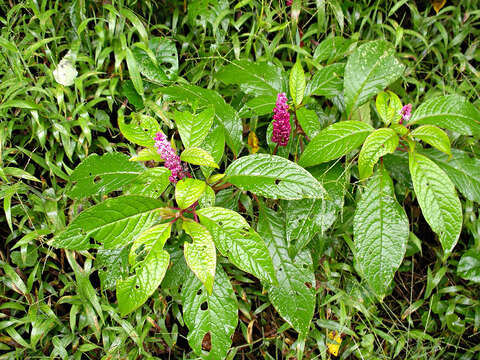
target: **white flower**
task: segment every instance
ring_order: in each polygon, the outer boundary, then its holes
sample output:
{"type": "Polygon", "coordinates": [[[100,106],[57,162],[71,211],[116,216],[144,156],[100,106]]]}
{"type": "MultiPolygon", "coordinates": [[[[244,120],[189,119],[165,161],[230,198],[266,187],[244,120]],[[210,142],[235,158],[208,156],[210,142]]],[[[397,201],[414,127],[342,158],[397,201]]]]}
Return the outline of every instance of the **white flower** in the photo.
{"type": "Polygon", "coordinates": [[[53,72],[54,77],[57,82],[62,85],[66,86],[70,86],[74,84],[74,80],[78,73],[73,64],[72,63],[72,56],[70,50],[63,58],[60,62],[57,67],[53,72]]]}

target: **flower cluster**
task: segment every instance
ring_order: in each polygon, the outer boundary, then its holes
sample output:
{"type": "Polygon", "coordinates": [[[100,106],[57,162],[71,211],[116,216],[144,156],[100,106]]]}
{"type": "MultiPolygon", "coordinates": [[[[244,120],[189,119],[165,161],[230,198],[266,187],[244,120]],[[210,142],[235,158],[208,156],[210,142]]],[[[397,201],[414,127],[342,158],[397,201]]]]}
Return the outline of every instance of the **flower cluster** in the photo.
{"type": "Polygon", "coordinates": [[[176,153],[169,142],[166,137],[163,133],[157,133],[155,137],[155,145],[158,153],[165,162],[164,166],[170,170],[171,170],[171,175],[169,178],[170,182],[174,183],[188,175],[182,165],[180,158],[176,153]]]}
{"type": "Polygon", "coordinates": [[[409,121],[411,117],[412,105],[413,104],[408,104],[404,106],[403,106],[400,112],[400,114],[402,117],[400,123],[407,122],[409,121]]]}
{"type": "Polygon", "coordinates": [[[276,143],[280,146],[286,146],[288,142],[291,130],[290,119],[290,115],[288,111],[289,105],[288,107],[286,95],[285,93],[279,93],[277,97],[276,106],[273,110],[274,114],[273,119],[274,119],[273,124],[272,141],[276,143]]]}

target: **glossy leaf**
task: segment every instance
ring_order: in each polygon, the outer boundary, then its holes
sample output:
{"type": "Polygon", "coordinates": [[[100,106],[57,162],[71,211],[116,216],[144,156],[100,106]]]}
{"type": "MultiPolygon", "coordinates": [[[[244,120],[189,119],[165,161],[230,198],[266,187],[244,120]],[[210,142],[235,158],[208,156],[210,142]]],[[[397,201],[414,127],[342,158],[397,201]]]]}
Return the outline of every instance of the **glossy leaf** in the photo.
{"type": "MultiPolygon", "coordinates": [[[[211,154],[213,159],[216,164],[220,164],[225,150],[225,138],[224,131],[219,125],[217,127],[211,130],[200,147],[205,150],[211,154]]],[[[211,167],[202,166],[201,168],[202,172],[207,179],[210,176],[213,170],[211,167]]]]}
{"type": "Polygon", "coordinates": [[[458,275],[464,279],[477,283],[480,283],[480,251],[477,249],[471,249],[463,254],[458,264],[457,271],[458,275]]]}
{"type": "Polygon", "coordinates": [[[269,114],[273,114],[273,109],[275,106],[277,98],[277,95],[272,96],[270,95],[262,95],[247,101],[244,105],[239,112],[239,116],[243,118],[249,118],[253,116],[261,116],[269,114]]]}
{"type": "Polygon", "coordinates": [[[187,111],[183,112],[175,111],[174,116],[175,122],[184,146],[185,148],[194,147],[198,147],[202,144],[210,129],[213,123],[214,115],[214,107],[209,107],[197,115],[194,115],[187,111]]]}
{"type": "Polygon", "coordinates": [[[155,168],[148,168],[133,181],[127,189],[127,194],[132,194],[139,195],[156,198],[160,197],[169,184],[170,184],[169,177],[171,174],[170,170],[164,167],[157,167],[155,168]]]}
{"type": "Polygon", "coordinates": [[[423,155],[416,153],[412,153],[409,157],[409,166],[415,192],[419,204],[425,219],[432,229],[438,236],[446,255],[452,251],[458,240],[462,227],[463,219],[462,207],[452,182],[442,169],[431,160],[423,155]]]}
{"type": "Polygon", "coordinates": [[[452,149],[452,155],[451,157],[434,149],[428,149],[423,152],[430,158],[445,172],[455,185],[460,192],[468,199],[480,203],[480,160],[475,158],[470,154],[461,150],[456,149],[452,149]]]}
{"type": "Polygon", "coordinates": [[[306,198],[323,198],[325,191],[321,184],[307,171],[296,164],[288,160],[278,156],[263,154],[257,154],[242,157],[234,161],[226,170],[224,181],[229,182],[243,190],[249,191],[269,198],[290,200],[306,198]]]}
{"type": "Polygon", "coordinates": [[[387,128],[382,128],[376,130],[367,137],[363,145],[359,155],[358,164],[360,178],[364,179],[372,175],[374,166],[380,158],[387,154],[394,152],[398,145],[399,139],[394,130],[387,128]]]}
{"type": "Polygon", "coordinates": [[[301,104],[303,100],[306,85],[305,76],[301,63],[297,59],[297,61],[292,68],[290,72],[289,84],[290,94],[292,98],[295,105],[297,106],[301,104]]]}
{"type": "Polygon", "coordinates": [[[130,76],[130,78],[137,93],[142,96],[144,93],[143,83],[142,79],[140,75],[140,72],[138,64],[132,52],[129,48],[125,48],[126,54],[126,60],[130,76]]]}
{"type": "Polygon", "coordinates": [[[335,96],[341,93],[343,88],[343,79],[345,64],[341,63],[342,64],[334,64],[326,66],[322,68],[316,72],[307,86],[306,91],[307,96],[313,95],[329,97],[335,96]]]}
{"type": "Polygon", "coordinates": [[[181,153],[180,157],[182,161],[195,165],[201,165],[216,168],[218,168],[218,166],[215,162],[211,154],[205,150],[201,148],[187,148],[181,153]]]}
{"type": "Polygon", "coordinates": [[[120,131],[125,138],[130,141],[136,144],[147,147],[153,147],[155,143],[154,136],[155,138],[156,133],[161,132],[161,128],[157,121],[153,118],[149,116],[140,114],[132,113],[130,122],[126,124],[123,114],[122,109],[119,110],[118,123],[120,131]]]}
{"type": "Polygon", "coordinates": [[[101,244],[107,249],[118,247],[128,244],[135,236],[151,226],[158,218],[159,214],[158,209],[164,205],[161,201],[145,197],[134,195],[127,195],[108,199],[103,202],[89,208],[80,213],[69,225],[66,229],[55,237],[52,244],[54,247],[75,250],[86,250],[98,246],[94,243],[90,243],[92,239],[101,244]]]}
{"type": "Polygon", "coordinates": [[[152,294],[158,287],[163,279],[169,263],[169,253],[164,250],[163,247],[166,241],[170,236],[171,228],[171,224],[162,224],[153,227],[141,233],[135,240],[129,255],[129,261],[135,271],[135,274],[123,280],[117,281],[116,292],[120,312],[123,317],[141,306],[152,294]],[[142,256],[143,260],[137,262],[136,257],[142,256]],[[137,251],[142,247],[141,253],[137,251]]]}
{"type": "Polygon", "coordinates": [[[254,61],[244,59],[235,61],[221,68],[219,72],[216,73],[215,77],[227,85],[235,84],[239,85],[241,90],[245,93],[257,96],[264,95],[271,96],[275,96],[282,91],[282,77],[281,70],[278,66],[265,62],[252,62],[254,61]]]}
{"type": "Polygon", "coordinates": [[[133,56],[137,64],[139,70],[142,75],[149,80],[157,83],[162,84],[167,83],[168,79],[164,71],[157,62],[153,60],[150,56],[145,50],[138,47],[135,47],[132,51],[133,56]]]}
{"type": "Polygon", "coordinates": [[[285,236],[285,223],[281,215],[268,208],[262,208],[260,214],[258,225],[258,231],[260,235],[265,241],[267,245],[273,261],[278,281],[278,285],[270,284],[265,284],[269,298],[275,308],[279,313],[295,330],[304,335],[308,333],[315,307],[315,278],[312,265],[312,260],[309,252],[305,250],[300,252],[294,259],[291,259],[288,252],[288,245],[285,236]]]}
{"type": "Polygon", "coordinates": [[[186,262],[188,266],[196,276],[204,285],[211,295],[213,287],[215,274],[216,260],[216,255],[215,246],[210,233],[207,228],[200,224],[192,221],[184,221],[182,227],[185,232],[193,239],[193,243],[185,242],[184,245],[184,254],[186,262]]]}
{"type": "Polygon", "coordinates": [[[245,219],[239,214],[232,210],[218,207],[210,207],[196,211],[202,224],[208,229],[212,236],[216,246],[222,255],[228,257],[230,261],[239,268],[255,276],[263,281],[272,282],[276,281],[272,260],[263,239],[253,230],[245,219]]]}
{"type": "Polygon", "coordinates": [[[411,136],[419,139],[425,142],[435,148],[451,156],[451,148],[450,141],[447,134],[439,128],[433,125],[424,125],[417,128],[411,132],[411,136]]]}
{"type": "Polygon", "coordinates": [[[480,135],[480,111],[469,102],[465,97],[458,95],[448,95],[444,96],[438,96],[430,99],[424,102],[413,112],[410,124],[431,124],[451,130],[463,135],[480,135]]]}
{"type": "Polygon", "coordinates": [[[185,209],[189,207],[195,203],[202,195],[206,189],[206,183],[203,181],[190,178],[185,178],[185,179],[178,181],[175,188],[175,199],[178,205],[181,209],[185,209]]]}
{"type": "Polygon", "coordinates": [[[208,294],[200,281],[190,273],[182,287],[183,318],[189,330],[187,338],[190,345],[195,353],[205,359],[214,360],[226,358],[227,353],[232,343],[232,337],[238,322],[238,307],[236,298],[231,284],[221,265],[217,265],[216,274],[212,293],[208,294]],[[202,351],[203,340],[208,333],[210,336],[211,347],[210,352],[202,351]]]}
{"type": "Polygon", "coordinates": [[[226,104],[224,99],[214,90],[205,89],[193,85],[184,84],[158,89],[164,94],[168,95],[178,101],[183,101],[191,104],[195,103],[201,106],[207,107],[213,104],[215,111],[215,116],[221,126],[223,127],[227,143],[234,153],[238,154],[243,145],[242,136],[242,123],[240,118],[234,109],[230,105],[226,104]]]}
{"type": "Polygon", "coordinates": [[[361,145],[373,129],[370,125],[359,121],[343,121],[335,123],[324,129],[314,138],[309,143],[302,154],[299,161],[299,165],[306,167],[317,165],[328,161],[336,159],[349,153],[353,150],[361,145]]]}
{"type": "Polygon", "coordinates": [[[398,96],[394,93],[390,91],[381,92],[377,95],[376,100],[376,108],[379,115],[382,120],[386,125],[392,124],[398,124],[403,115],[400,114],[402,107],[402,103],[398,96]]]}
{"type": "Polygon", "coordinates": [[[384,40],[374,40],[366,43],[358,47],[349,57],[345,68],[344,85],[344,92],[346,112],[349,117],[353,110],[363,104],[401,76],[404,70],[404,65],[399,62],[395,56],[395,49],[390,43],[384,40]]]}
{"type": "Polygon", "coordinates": [[[409,236],[409,223],[405,212],[395,199],[395,193],[393,183],[387,172],[381,166],[376,173],[369,181],[357,205],[354,220],[355,259],[361,270],[362,275],[367,282],[377,295],[382,296],[386,293],[396,271],[401,264],[404,257],[409,236]]]}
{"type": "Polygon", "coordinates": [[[309,138],[312,139],[321,132],[321,124],[318,116],[315,111],[304,108],[306,107],[302,107],[296,110],[296,114],[297,120],[300,125],[302,129],[309,138]]]}
{"type": "Polygon", "coordinates": [[[131,183],[144,171],[143,166],[137,163],[130,162],[128,156],[120,153],[108,153],[101,156],[93,154],[88,157],[79,164],[71,174],[70,179],[74,184],[73,188],[68,193],[71,198],[79,199],[102,193],[107,194],[115,190],[119,190],[131,183]]]}

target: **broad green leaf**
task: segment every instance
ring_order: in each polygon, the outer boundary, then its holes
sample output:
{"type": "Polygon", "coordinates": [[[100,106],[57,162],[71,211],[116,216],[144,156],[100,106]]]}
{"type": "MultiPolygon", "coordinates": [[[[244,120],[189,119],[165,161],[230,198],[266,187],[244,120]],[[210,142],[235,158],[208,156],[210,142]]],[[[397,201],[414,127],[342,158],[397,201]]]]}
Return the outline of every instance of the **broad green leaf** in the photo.
{"type": "Polygon", "coordinates": [[[458,95],[447,95],[432,98],[423,103],[415,110],[409,123],[412,124],[430,124],[449,129],[463,135],[480,135],[480,111],[468,101],[465,97],[458,95]]]}
{"type": "Polygon", "coordinates": [[[176,44],[174,40],[170,38],[166,37],[152,37],[149,42],[149,47],[152,52],[157,60],[157,64],[161,67],[167,76],[170,80],[174,80],[177,76],[179,64],[178,63],[178,56],[176,44]]]}
{"type": "Polygon", "coordinates": [[[463,216],[461,204],[456,192],[453,184],[445,172],[429,158],[417,153],[411,153],[409,157],[409,166],[415,193],[422,212],[425,219],[432,229],[438,236],[446,255],[452,251],[457,242],[461,232],[463,220],[463,216]]]}
{"type": "Polygon", "coordinates": [[[174,116],[175,122],[184,146],[185,148],[194,147],[198,147],[202,144],[210,129],[213,123],[214,115],[214,107],[210,107],[198,114],[199,115],[194,115],[187,111],[183,112],[175,111],[174,116]]]}
{"type": "Polygon", "coordinates": [[[178,181],[175,188],[175,198],[178,205],[181,209],[185,209],[189,207],[195,203],[201,196],[205,192],[206,188],[206,183],[203,181],[190,178],[185,178],[185,179],[178,181]]]}
{"type": "Polygon", "coordinates": [[[239,214],[232,210],[218,207],[210,207],[196,211],[202,224],[208,229],[212,236],[216,246],[222,255],[228,257],[231,262],[240,269],[253,275],[263,281],[270,282],[276,281],[273,265],[267,248],[262,238],[253,230],[245,219],[239,214]]]}
{"type": "Polygon", "coordinates": [[[344,92],[346,112],[349,117],[353,110],[367,101],[385,88],[403,74],[404,66],[396,59],[394,47],[388,42],[384,40],[374,40],[366,43],[358,47],[349,57],[345,68],[344,87],[344,92]]]}
{"type": "Polygon", "coordinates": [[[142,75],[149,80],[161,84],[167,83],[168,79],[164,71],[149,55],[146,50],[136,47],[131,51],[134,57],[137,64],[139,70],[142,75]]]}
{"type": "Polygon", "coordinates": [[[345,66],[345,64],[342,63],[338,64],[334,64],[326,66],[322,68],[316,72],[307,86],[306,91],[307,96],[313,95],[329,97],[335,96],[341,93],[343,88],[343,77],[345,66]]]}
{"type": "Polygon", "coordinates": [[[237,326],[238,320],[238,306],[234,291],[230,282],[221,265],[217,265],[215,280],[212,293],[209,295],[198,279],[190,273],[187,278],[182,287],[183,318],[189,330],[188,335],[188,341],[191,347],[196,354],[204,359],[214,360],[221,359],[225,359],[232,343],[232,336],[237,326]],[[208,353],[202,350],[203,340],[208,333],[210,335],[211,349],[208,353]]]}
{"type": "Polygon", "coordinates": [[[163,160],[159,154],[158,155],[157,149],[153,148],[143,148],[135,155],[130,158],[129,161],[151,161],[162,162],[163,160]]]}
{"type": "Polygon", "coordinates": [[[346,171],[340,163],[327,163],[311,168],[310,172],[325,188],[327,195],[325,199],[304,199],[300,200],[286,201],[282,207],[284,210],[286,222],[286,233],[290,254],[295,255],[308,244],[315,235],[319,233],[324,233],[334,222],[343,206],[343,200],[346,187],[348,171],[346,171]]]}
{"type": "Polygon", "coordinates": [[[480,251],[477,249],[471,249],[463,254],[458,264],[457,270],[457,274],[464,279],[477,283],[480,283],[480,251]]]}
{"type": "Polygon", "coordinates": [[[213,287],[215,274],[216,260],[216,255],[215,246],[210,233],[207,228],[200,224],[192,221],[184,221],[182,227],[185,232],[194,240],[191,243],[187,242],[184,243],[184,254],[186,262],[188,266],[196,276],[204,285],[211,295],[213,287]]]}
{"type": "Polygon", "coordinates": [[[468,153],[457,149],[452,149],[452,155],[451,157],[434,149],[429,149],[423,151],[429,158],[433,159],[440,168],[445,171],[457,188],[467,199],[480,203],[480,160],[468,153]]]}
{"type": "Polygon", "coordinates": [[[201,165],[215,168],[219,168],[218,167],[211,154],[205,150],[201,148],[187,148],[181,153],[180,157],[182,161],[195,165],[201,165]]]}
{"type": "Polygon", "coordinates": [[[120,131],[126,139],[136,144],[147,147],[153,148],[155,144],[154,138],[157,133],[162,132],[159,124],[154,118],[142,114],[132,113],[130,122],[126,124],[123,114],[123,107],[119,110],[118,123],[120,131]]]}
{"type": "Polygon", "coordinates": [[[298,122],[305,133],[310,139],[312,139],[321,132],[321,124],[318,116],[315,111],[304,108],[306,107],[302,107],[296,110],[296,117],[298,122]]]}
{"type": "Polygon", "coordinates": [[[393,279],[395,272],[401,264],[404,257],[409,236],[409,226],[408,219],[403,209],[396,200],[393,183],[385,169],[381,166],[368,183],[357,206],[354,219],[355,260],[359,265],[363,277],[378,296],[383,297],[393,279]]]}
{"type": "Polygon", "coordinates": [[[148,168],[133,181],[127,189],[126,193],[130,194],[141,195],[149,197],[156,198],[160,197],[164,191],[170,183],[169,178],[171,174],[170,170],[164,167],[158,167],[154,168],[148,168]]]}
{"type": "Polygon", "coordinates": [[[381,92],[377,95],[376,100],[376,108],[379,115],[382,120],[387,126],[392,123],[397,125],[402,117],[400,113],[402,107],[402,103],[398,96],[394,93],[390,91],[381,92]]]}
{"type": "Polygon", "coordinates": [[[278,281],[278,285],[270,284],[264,284],[268,293],[269,299],[275,308],[283,318],[297,331],[304,336],[308,333],[315,307],[315,286],[316,282],[313,270],[312,260],[309,252],[305,250],[300,252],[294,259],[291,259],[288,252],[288,245],[285,236],[285,223],[282,216],[270,209],[261,207],[260,215],[258,225],[258,231],[260,235],[265,241],[267,245],[273,261],[278,281]]]}
{"type": "Polygon", "coordinates": [[[123,280],[117,281],[116,292],[120,312],[123,317],[141,306],[152,294],[158,287],[163,279],[169,263],[169,254],[163,248],[166,241],[170,236],[171,230],[171,224],[159,224],[141,233],[135,240],[129,254],[129,261],[135,274],[123,280]],[[136,257],[143,258],[138,263],[136,257]]]}
{"type": "Polygon", "coordinates": [[[361,145],[373,129],[370,125],[359,121],[343,121],[335,123],[324,129],[308,144],[301,156],[299,161],[299,165],[306,167],[317,165],[328,161],[336,159],[349,153],[353,150],[361,145]]]}
{"type": "MultiPolygon", "coordinates": [[[[207,151],[211,154],[213,159],[216,164],[220,164],[224,153],[225,147],[225,137],[223,127],[218,126],[212,130],[211,130],[200,147],[207,151]]],[[[201,168],[203,175],[207,178],[210,176],[213,170],[211,167],[202,166],[201,168]]]]}
{"type": "Polygon", "coordinates": [[[243,190],[274,199],[279,199],[292,200],[306,198],[323,198],[325,191],[320,183],[307,171],[293,162],[278,156],[265,154],[256,154],[239,158],[229,165],[226,171],[224,180],[231,183],[243,190]]]}
{"type": "Polygon", "coordinates": [[[98,272],[98,276],[101,283],[102,290],[114,290],[116,286],[117,281],[128,276],[128,259],[129,247],[128,245],[122,248],[108,249],[98,249],[96,253],[94,265],[98,272]]]}
{"type": "Polygon", "coordinates": [[[215,74],[215,77],[224,83],[229,85],[233,84],[237,84],[244,93],[257,96],[266,95],[271,96],[275,96],[282,91],[282,69],[275,65],[265,62],[254,62],[250,60],[237,60],[221,68],[220,71],[215,74]]]}
{"type": "Polygon", "coordinates": [[[122,83],[121,92],[121,94],[126,97],[129,103],[134,106],[136,110],[140,110],[144,108],[144,104],[142,96],[139,95],[136,91],[131,80],[127,80],[122,83]]]}
{"type": "Polygon", "coordinates": [[[297,59],[297,61],[292,68],[290,72],[289,84],[290,94],[292,98],[295,105],[298,106],[302,103],[305,91],[306,84],[305,79],[305,75],[301,63],[297,59]]]}
{"type": "Polygon", "coordinates": [[[139,95],[143,96],[144,93],[143,82],[140,75],[140,72],[137,61],[136,61],[134,56],[130,48],[126,48],[125,51],[127,64],[130,76],[130,78],[136,91],[139,95]]]}
{"type": "Polygon", "coordinates": [[[314,60],[320,63],[326,62],[330,63],[343,58],[348,55],[347,54],[348,49],[353,41],[350,39],[346,39],[342,37],[338,36],[325,38],[316,48],[313,55],[314,60]]]}
{"type": "Polygon", "coordinates": [[[205,191],[199,199],[198,201],[201,208],[204,208],[211,207],[215,206],[215,198],[216,200],[215,192],[210,186],[206,186],[206,190],[205,191]]]}
{"type": "Polygon", "coordinates": [[[451,156],[451,148],[450,141],[447,134],[439,128],[433,125],[424,125],[417,128],[411,132],[411,136],[412,136],[421,140],[441,151],[451,156]]]}
{"type": "Polygon", "coordinates": [[[269,114],[273,114],[273,110],[275,106],[277,98],[277,95],[272,96],[270,95],[262,95],[247,101],[244,105],[239,111],[239,116],[242,118],[250,118],[254,116],[261,116],[269,114]]]}
{"type": "Polygon", "coordinates": [[[360,152],[358,162],[359,173],[360,179],[364,179],[372,175],[374,166],[380,158],[387,154],[394,152],[398,145],[399,141],[398,135],[396,134],[394,130],[387,128],[382,128],[376,130],[367,137],[360,152]]]}
{"type": "Polygon", "coordinates": [[[97,246],[92,240],[102,244],[105,249],[119,247],[128,244],[135,236],[151,226],[159,217],[159,209],[164,205],[161,201],[145,197],[133,195],[127,195],[108,199],[103,202],[89,208],[80,213],[69,225],[66,229],[55,237],[52,244],[54,247],[75,250],[87,250],[97,246]]]}
{"type": "Polygon", "coordinates": [[[234,154],[238,155],[243,146],[242,135],[242,123],[240,118],[234,109],[230,105],[226,104],[224,99],[214,90],[206,89],[197,86],[185,84],[181,84],[181,85],[159,88],[158,91],[169,96],[178,101],[183,101],[188,103],[206,107],[213,105],[215,109],[215,116],[219,123],[223,128],[228,146],[233,150],[234,154]]]}
{"type": "Polygon", "coordinates": [[[138,163],[130,162],[128,156],[120,153],[107,153],[101,156],[93,154],[82,161],[75,169],[72,173],[70,179],[74,184],[73,188],[69,191],[68,195],[72,198],[79,199],[100,193],[107,194],[115,190],[120,190],[125,186],[133,182],[144,170],[143,166],[138,163]]]}

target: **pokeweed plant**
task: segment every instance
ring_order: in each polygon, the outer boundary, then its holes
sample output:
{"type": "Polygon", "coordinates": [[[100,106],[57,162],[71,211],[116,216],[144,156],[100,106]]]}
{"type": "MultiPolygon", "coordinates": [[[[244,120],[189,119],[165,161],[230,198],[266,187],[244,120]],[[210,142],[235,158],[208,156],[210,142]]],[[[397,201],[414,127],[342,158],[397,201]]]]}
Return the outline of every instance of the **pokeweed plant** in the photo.
{"type": "MultiPolygon", "coordinates": [[[[223,266],[228,262],[260,280],[276,310],[300,335],[300,343],[305,340],[315,309],[316,285],[310,243],[315,236],[331,227],[342,209],[346,185],[360,179],[359,196],[353,223],[355,265],[359,274],[380,299],[386,294],[405,253],[410,234],[409,217],[396,199],[393,180],[410,174],[414,192],[426,221],[437,235],[446,259],[457,243],[462,227],[462,208],[455,187],[468,199],[473,195],[468,185],[469,164],[461,150],[452,149],[446,129],[456,134],[470,136],[480,134],[480,112],[460,95],[450,95],[429,99],[415,109],[386,88],[404,74],[405,66],[396,58],[393,46],[382,40],[368,42],[358,46],[338,38],[326,38],[308,62],[314,75],[308,80],[298,58],[287,79],[280,63],[237,60],[221,68],[216,75],[217,82],[240,90],[229,104],[215,89],[204,89],[179,78],[170,82],[142,84],[141,75],[150,80],[156,64],[139,51],[127,51],[127,61],[131,76],[136,78],[128,96],[140,103],[156,104],[154,113],[147,113],[138,106],[131,112],[125,103],[118,112],[118,126],[124,137],[142,148],[131,158],[121,153],[91,154],[72,172],[69,196],[78,202],[90,196],[102,201],[81,211],[65,230],[52,240],[55,247],[81,251],[96,249],[100,277],[105,287],[115,286],[120,313],[125,316],[140,307],[160,286],[171,293],[174,286],[178,291],[176,299],[183,305],[183,318],[189,330],[188,341],[195,353],[206,358],[216,359],[226,357],[238,319],[238,308],[233,288],[223,266]],[[334,105],[333,122],[325,127],[325,115],[319,107],[322,98],[334,105]],[[348,57],[337,55],[339,62],[321,65],[340,44],[348,57]],[[256,132],[267,124],[265,148],[259,147],[256,132]],[[249,131],[250,155],[244,155],[243,130],[249,131]],[[370,102],[375,96],[376,122],[370,115],[370,102]],[[211,342],[210,352],[203,351],[202,344],[208,334],[211,342]],[[249,119],[249,129],[242,128],[242,118],[249,119]],[[123,190],[122,196],[108,197],[113,191],[123,190]],[[239,202],[245,211],[245,217],[238,212],[239,202]]],[[[158,42],[150,40],[149,45],[154,53],[158,42]]]]}

